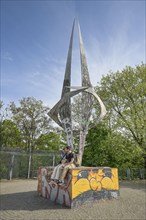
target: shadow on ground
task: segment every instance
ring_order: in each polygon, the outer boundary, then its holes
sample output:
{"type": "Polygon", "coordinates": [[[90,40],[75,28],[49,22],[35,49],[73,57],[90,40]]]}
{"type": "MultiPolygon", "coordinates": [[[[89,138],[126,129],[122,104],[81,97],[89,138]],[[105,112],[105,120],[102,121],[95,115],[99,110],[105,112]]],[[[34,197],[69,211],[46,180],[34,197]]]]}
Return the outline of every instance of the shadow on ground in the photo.
{"type": "Polygon", "coordinates": [[[61,206],[61,205],[56,204],[53,202],[49,201],[49,200],[42,197],[38,195],[39,194],[35,191],[31,191],[29,192],[25,192],[10,194],[1,195],[0,198],[0,210],[27,210],[31,211],[35,210],[56,209],[69,209],[69,208],[61,206]]]}
{"type": "MultiPolygon", "coordinates": [[[[5,194],[0,196],[0,210],[26,210],[31,211],[38,210],[61,209],[70,209],[50,201],[47,199],[39,196],[37,192],[38,191],[30,191],[28,192],[21,192],[17,193],[5,194]]],[[[145,181],[139,181],[135,182],[131,181],[120,181],[120,191],[122,192],[125,190],[129,189],[136,190],[140,190],[144,192],[146,192],[146,188],[145,181]]]]}

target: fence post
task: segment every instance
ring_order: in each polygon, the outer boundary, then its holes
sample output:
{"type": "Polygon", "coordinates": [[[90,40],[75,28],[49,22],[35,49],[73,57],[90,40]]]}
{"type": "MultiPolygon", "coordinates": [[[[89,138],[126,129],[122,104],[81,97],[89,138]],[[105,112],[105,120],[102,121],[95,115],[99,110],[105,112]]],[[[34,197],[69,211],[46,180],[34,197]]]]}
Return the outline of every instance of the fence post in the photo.
{"type": "Polygon", "coordinates": [[[140,179],[144,179],[144,173],[141,171],[143,171],[140,167],[139,172],[140,170],[140,179]]]}
{"type": "Polygon", "coordinates": [[[55,165],[55,154],[53,152],[53,168],[55,165]]]}
{"type": "Polygon", "coordinates": [[[13,179],[12,178],[13,171],[14,161],[14,155],[13,153],[11,160],[10,169],[9,176],[9,180],[13,179]]]}
{"type": "Polygon", "coordinates": [[[31,147],[30,149],[29,159],[28,168],[28,178],[27,176],[28,180],[30,177],[31,163],[32,158],[31,147]]]}
{"type": "Polygon", "coordinates": [[[130,176],[130,169],[128,167],[126,170],[127,175],[127,179],[130,180],[131,179],[130,176]]]}

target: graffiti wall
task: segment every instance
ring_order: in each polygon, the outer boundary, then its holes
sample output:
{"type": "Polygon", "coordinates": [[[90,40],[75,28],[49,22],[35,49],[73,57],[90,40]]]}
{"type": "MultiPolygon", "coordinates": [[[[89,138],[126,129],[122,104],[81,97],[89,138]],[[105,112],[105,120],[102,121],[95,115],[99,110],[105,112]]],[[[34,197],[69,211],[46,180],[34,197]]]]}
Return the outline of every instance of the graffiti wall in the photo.
{"type": "Polygon", "coordinates": [[[62,204],[62,205],[66,206],[71,207],[71,197],[72,193],[71,182],[72,177],[71,176],[71,169],[67,174],[65,180],[65,185],[61,186],[56,183],[51,181],[50,179],[51,173],[48,168],[39,168],[38,175],[38,191],[39,195],[40,195],[56,203],[62,204]]]}
{"type": "Polygon", "coordinates": [[[38,175],[38,191],[40,195],[50,200],[55,202],[72,208],[89,201],[92,201],[105,198],[118,198],[119,194],[118,169],[114,168],[93,168],[79,167],[81,168],[76,168],[69,170],[66,176],[64,185],[58,185],[57,183],[50,181],[50,176],[51,174],[48,168],[39,168],[38,175]]]}

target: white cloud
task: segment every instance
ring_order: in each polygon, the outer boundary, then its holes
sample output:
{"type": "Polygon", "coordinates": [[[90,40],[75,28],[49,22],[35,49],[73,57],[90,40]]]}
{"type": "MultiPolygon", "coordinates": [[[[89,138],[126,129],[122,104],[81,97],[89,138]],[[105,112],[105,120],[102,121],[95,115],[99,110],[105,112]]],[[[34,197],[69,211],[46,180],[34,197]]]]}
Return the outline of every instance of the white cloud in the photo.
{"type": "Polygon", "coordinates": [[[143,61],[144,63],[145,59],[144,42],[130,42],[130,39],[128,39],[128,34],[123,28],[121,31],[117,29],[117,34],[109,37],[103,46],[103,42],[98,41],[98,39],[93,37],[90,40],[90,45],[88,45],[87,52],[88,57],[87,57],[89,68],[90,75],[93,85],[95,85],[100,81],[101,77],[101,76],[106,74],[110,71],[114,71],[121,70],[126,66],[128,65],[134,67],[139,64],[143,61]]]}

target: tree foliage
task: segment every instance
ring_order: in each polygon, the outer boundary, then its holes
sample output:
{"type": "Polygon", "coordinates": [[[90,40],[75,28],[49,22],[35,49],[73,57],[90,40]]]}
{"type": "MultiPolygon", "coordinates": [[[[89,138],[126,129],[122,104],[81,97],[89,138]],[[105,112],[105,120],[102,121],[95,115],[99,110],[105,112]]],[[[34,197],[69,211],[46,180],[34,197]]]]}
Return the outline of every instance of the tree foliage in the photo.
{"type": "Polygon", "coordinates": [[[43,134],[37,139],[36,144],[36,149],[48,150],[52,150],[52,148],[55,152],[55,150],[59,150],[59,149],[63,143],[62,143],[60,135],[54,132],[49,132],[51,133],[43,134]]]}
{"type": "Polygon", "coordinates": [[[129,140],[125,137],[124,137],[120,134],[112,131],[110,128],[106,127],[104,123],[101,123],[97,125],[92,125],[92,128],[90,128],[87,137],[87,144],[85,148],[83,159],[83,165],[88,166],[107,166],[124,168],[127,167],[136,167],[143,166],[143,159],[141,156],[142,151],[140,147],[136,145],[135,145],[129,140]]]}
{"type": "Polygon", "coordinates": [[[96,86],[96,90],[101,97],[104,101],[108,112],[107,116],[107,120],[108,126],[114,130],[119,132],[125,137],[129,139],[140,146],[143,150],[146,146],[146,67],[143,63],[135,68],[129,67],[128,66],[123,70],[121,72],[117,71],[116,73],[111,73],[101,79],[100,85],[96,86]]]}
{"type": "Polygon", "coordinates": [[[5,120],[0,122],[0,137],[1,135],[0,141],[0,145],[1,147],[5,146],[10,147],[21,147],[23,146],[21,132],[18,128],[15,123],[10,120],[5,120]]]}
{"type": "Polygon", "coordinates": [[[10,109],[12,113],[12,118],[13,120],[17,125],[21,131],[21,133],[27,149],[31,149],[33,151],[35,147],[38,137],[42,134],[44,134],[48,132],[52,129],[51,120],[47,114],[49,110],[49,108],[43,105],[42,101],[39,100],[39,101],[31,97],[27,97],[29,98],[24,98],[21,100],[20,101],[20,106],[17,107],[15,103],[13,101],[10,105],[10,109]]]}
{"type": "Polygon", "coordinates": [[[108,112],[107,115],[101,124],[96,124],[96,120],[99,115],[99,105],[95,103],[96,113],[94,117],[95,122],[91,126],[86,141],[86,146],[83,159],[83,164],[90,166],[107,166],[126,167],[130,167],[143,166],[144,163],[143,158],[146,148],[146,66],[142,64],[133,68],[127,66],[124,70],[114,73],[110,72],[107,76],[103,76],[100,83],[96,88],[97,93],[101,98],[103,100],[108,112]]]}

